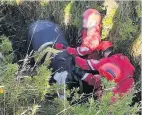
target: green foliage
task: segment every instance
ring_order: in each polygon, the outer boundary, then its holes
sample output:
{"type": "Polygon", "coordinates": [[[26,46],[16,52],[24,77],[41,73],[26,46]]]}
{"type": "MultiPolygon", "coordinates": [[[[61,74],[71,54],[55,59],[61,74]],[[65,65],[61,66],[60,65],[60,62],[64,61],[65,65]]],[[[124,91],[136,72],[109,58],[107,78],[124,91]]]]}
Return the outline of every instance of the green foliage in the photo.
{"type": "MultiPolygon", "coordinates": [[[[127,48],[128,47],[130,46],[128,44],[132,43],[129,41],[132,41],[137,38],[135,37],[140,34],[138,33],[140,32],[138,28],[139,28],[140,25],[136,23],[135,22],[137,17],[134,16],[138,14],[137,13],[133,14],[132,13],[133,11],[129,9],[131,8],[129,7],[133,7],[133,10],[136,9],[134,8],[138,6],[131,6],[134,5],[129,2],[123,2],[125,3],[120,6],[119,7],[115,15],[114,21],[114,25],[116,25],[113,27],[118,29],[117,32],[116,34],[115,32],[115,37],[118,39],[114,42],[117,43],[119,41],[123,41],[124,45],[125,43],[127,48]],[[121,8],[123,7],[125,8],[122,10],[121,8]],[[126,5],[128,7],[124,7],[126,5]],[[134,17],[136,18],[133,18],[134,17]],[[127,42],[124,42],[125,41],[127,42]]],[[[116,46],[118,46],[121,44],[116,44],[116,46]]],[[[111,30],[114,31],[116,30],[111,30]]]]}
{"type": "Polygon", "coordinates": [[[37,72],[38,70],[38,73],[36,77],[35,75],[32,81],[34,84],[34,86],[38,87],[35,89],[37,89],[37,93],[40,94],[41,94],[41,100],[45,99],[44,98],[44,95],[48,92],[48,88],[50,87],[48,83],[50,76],[51,78],[50,74],[51,76],[51,71],[49,69],[48,70],[46,66],[40,66],[42,67],[38,68],[37,72]]]}
{"type": "Polygon", "coordinates": [[[137,25],[134,25],[131,19],[129,18],[128,17],[127,21],[123,22],[125,21],[121,22],[121,21],[118,22],[119,28],[119,34],[120,38],[124,39],[122,40],[128,39],[132,39],[134,37],[132,33],[136,33],[137,31],[137,25]]]}
{"type": "MultiPolygon", "coordinates": [[[[51,102],[43,99],[46,92],[55,93],[58,88],[64,88],[61,86],[49,87],[48,80],[51,75],[50,69],[47,69],[48,61],[48,56],[45,64],[42,66],[36,68],[37,74],[32,77],[26,76],[20,76],[24,78],[22,83],[16,80],[19,66],[16,63],[14,64],[11,63],[13,58],[13,52],[17,50],[16,54],[19,59],[24,58],[27,51],[26,45],[24,41],[27,40],[27,28],[31,22],[41,19],[46,19],[52,15],[56,18],[53,21],[61,25],[63,29],[67,32],[66,27],[63,21],[64,19],[64,15],[72,15],[70,24],[71,24],[79,28],[81,27],[82,18],[82,14],[85,9],[89,6],[89,7],[98,9],[100,11],[103,9],[102,4],[105,2],[83,1],[68,2],[62,1],[57,1],[47,2],[43,1],[39,2],[31,2],[25,1],[19,5],[19,0],[10,2],[12,1],[0,1],[1,9],[0,16],[1,14],[0,23],[1,28],[0,32],[5,35],[0,37],[0,52],[4,57],[5,63],[0,64],[0,86],[4,86],[4,93],[0,95],[0,115],[19,115],[22,113],[29,115],[35,114],[40,115],[54,115],[59,113],[59,115],[63,114],[80,115],[96,115],[94,114],[102,115],[106,115],[110,114],[115,115],[122,115],[127,114],[134,115],[138,109],[137,104],[132,107],[129,106],[133,96],[133,92],[128,95],[122,98],[114,104],[110,104],[111,93],[104,92],[104,95],[101,100],[95,101],[91,98],[90,98],[88,103],[85,103],[81,105],[77,105],[70,106],[67,100],[58,99],[58,98],[51,102]],[[9,39],[14,41],[13,48],[11,43],[9,39]],[[5,36],[10,36],[8,40],[5,36]],[[20,55],[18,54],[20,51],[20,55]]],[[[141,6],[140,2],[136,1],[136,2],[123,1],[118,3],[118,8],[113,8],[108,6],[107,9],[110,9],[103,21],[103,28],[102,37],[103,39],[107,38],[113,41],[114,45],[118,51],[122,51],[126,52],[131,44],[139,35],[140,28],[140,24],[138,20],[141,16],[141,6]],[[134,8],[137,13],[134,13],[134,8]]],[[[109,82],[102,78],[103,85],[104,83],[106,89],[114,86],[113,82],[109,82]]],[[[39,54],[35,56],[37,60],[36,61],[40,60],[47,51],[43,51],[39,56],[39,54]]],[[[82,98],[76,91],[73,101],[82,98]]],[[[70,93],[66,90],[66,96],[70,93]]],[[[111,2],[109,6],[113,6],[111,2]]]]}
{"type": "Polygon", "coordinates": [[[12,44],[6,36],[2,35],[1,37],[0,35],[0,53],[2,54],[3,58],[3,60],[1,61],[0,59],[0,64],[4,62],[3,61],[8,62],[8,63],[12,62],[13,58],[12,45],[12,44]]]}
{"type": "Polygon", "coordinates": [[[141,6],[142,4],[137,1],[135,6],[136,14],[137,12],[137,17],[135,18],[141,18],[142,16],[142,7],[141,6]]]}
{"type": "Polygon", "coordinates": [[[47,6],[48,4],[48,0],[42,0],[41,2],[40,0],[40,5],[43,6],[47,6]]]}
{"type": "Polygon", "coordinates": [[[0,46],[0,52],[7,53],[9,53],[9,51],[12,51],[12,45],[8,38],[4,36],[0,36],[0,43],[1,41],[0,46]]]}
{"type": "Polygon", "coordinates": [[[99,11],[100,11],[102,10],[102,6],[103,2],[99,1],[101,2],[96,1],[98,2],[88,1],[90,2],[84,1],[75,1],[77,2],[73,2],[75,3],[73,4],[71,12],[72,16],[71,21],[72,19],[71,24],[79,28],[82,28],[82,15],[85,10],[86,9],[88,8],[86,7],[93,8],[94,8],[98,10],[99,11]]]}
{"type": "Polygon", "coordinates": [[[49,48],[49,47],[43,49],[40,52],[36,52],[34,53],[34,57],[37,63],[39,63],[43,57],[46,55],[46,57],[45,60],[43,64],[46,65],[46,66],[50,64],[50,58],[49,59],[50,55],[53,53],[54,55],[57,54],[58,52],[61,52],[59,50],[56,50],[57,49],[49,48]],[[47,55],[46,54],[47,54],[47,55]]]}
{"type": "Polygon", "coordinates": [[[107,10],[108,10],[107,13],[102,22],[103,23],[102,36],[101,34],[102,38],[102,39],[106,39],[109,35],[109,33],[111,30],[114,24],[113,21],[115,20],[113,20],[118,7],[119,6],[116,6],[113,8],[112,9],[110,5],[107,10]]]}
{"type": "Polygon", "coordinates": [[[1,0],[0,3],[3,4],[16,5],[16,0],[8,0],[4,1],[6,0],[1,0]]]}
{"type": "Polygon", "coordinates": [[[71,10],[72,8],[72,4],[73,6],[74,1],[72,1],[65,7],[64,11],[65,15],[70,15],[71,10]]]}
{"type": "Polygon", "coordinates": [[[109,81],[105,78],[101,77],[101,81],[104,88],[106,89],[111,88],[115,86],[115,82],[113,81],[109,81]]]}
{"type": "Polygon", "coordinates": [[[116,115],[124,115],[126,114],[131,115],[135,115],[138,110],[138,106],[137,103],[134,107],[130,107],[129,105],[133,96],[131,95],[134,93],[131,93],[127,95],[126,95],[118,101],[116,103],[112,104],[110,100],[111,96],[112,98],[112,93],[105,93],[105,94],[100,101],[95,101],[91,98],[90,98],[88,103],[84,103],[83,105],[79,105],[70,107],[71,111],[71,114],[74,115],[96,115],[94,114],[99,115],[111,115],[109,114],[116,115]]]}
{"type": "Polygon", "coordinates": [[[64,10],[64,21],[65,25],[70,24],[71,20],[72,13],[71,15],[71,13],[72,7],[74,3],[74,1],[72,1],[68,3],[64,10]]]}
{"type": "Polygon", "coordinates": [[[16,74],[18,70],[18,65],[16,64],[7,64],[6,66],[5,64],[4,70],[0,69],[2,70],[0,80],[0,85],[4,86],[4,94],[1,94],[0,97],[0,104],[2,108],[1,110],[3,113],[2,115],[4,115],[4,109],[5,111],[6,109],[6,114],[10,114],[10,113],[18,115],[19,111],[21,114],[24,110],[28,110],[28,107],[32,108],[33,113],[37,107],[38,104],[44,99],[44,95],[48,92],[49,87],[48,82],[48,80],[51,74],[50,70],[48,70],[46,66],[42,66],[37,69],[38,73],[37,75],[32,78],[30,77],[25,77],[23,82],[18,82],[16,79],[16,74]],[[5,103],[5,105],[2,104],[5,103]]]}

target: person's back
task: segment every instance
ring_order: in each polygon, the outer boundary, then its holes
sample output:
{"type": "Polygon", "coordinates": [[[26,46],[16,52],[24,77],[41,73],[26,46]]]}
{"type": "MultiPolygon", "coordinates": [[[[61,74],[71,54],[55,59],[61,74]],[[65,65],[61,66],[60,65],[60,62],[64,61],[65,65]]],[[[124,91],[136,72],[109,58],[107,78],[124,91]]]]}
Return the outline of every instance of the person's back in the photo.
{"type": "Polygon", "coordinates": [[[56,24],[50,21],[46,20],[39,20],[34,22],[29,26],[28,39],[28,48],[30,44],[31,45],[32,45],[34,51],[36,51],[41,47],[45,45],[46,43],[53,42],[53,43],[55,42],[63,44],[66,46],[68,46],[68,44],[64,36],[64,33],[62,32],[60,27],[56,24]]]}
{"type": "Polygon", "coordinates": [[[113,56],[109,57],[109,60],[113,63],[120,69],[120,73],[119,76],[116,76],[120,79],[116,80],[117,86],[118,87],[113,90],[115,94],[116,93],[120,93],[118,94],[125,93],[133,86],[134,80],[133,78],[135,69],[134,68],[132,64],[131,65],[130,61],[127,56],[125,56],[122,54],[114,54],[116,55],[111,55],[113,56]]]}
{"type": "Polygon", "coordinates": [[[134,74],[135,69],[134,68],[127,56],[126,56],[122,54],[117,54],[113,55],[109,58],[113,61],[115,61],[113,62],[117,64],[116,65],[120,68],[121,74],[123,77],[120,77],[120,81],[127,78],[129,76],[133,76],[134,74]]]}

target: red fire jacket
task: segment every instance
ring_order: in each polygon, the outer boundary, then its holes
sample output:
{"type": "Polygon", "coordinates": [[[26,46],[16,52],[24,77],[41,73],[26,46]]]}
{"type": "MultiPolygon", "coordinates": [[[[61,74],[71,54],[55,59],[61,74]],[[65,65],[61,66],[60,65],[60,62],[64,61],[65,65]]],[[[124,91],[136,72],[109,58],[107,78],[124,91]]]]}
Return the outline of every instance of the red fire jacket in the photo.
{"type": "Polygon", "coordinates": [[[84,56],[84,55],[92,53],[98,46],[101,40],[100,33],[100,26],[99,24],[96,28],[96,26],[92,28],[89,30],[83,29],[82,32],[82,36],[81,40],[82,38],[82,43],[80,47],[75,48],[67,47],[67,52],[71,55],[75,55],[84,56]]]}
{"type": "MultiPolygon", "coordinates": [[[[82,33],[81,37],[82,43],[80,47],[75,48],[67,47],[67,52],[71,55],[79,56],[83,56],[87,54],[91,54],[99,45],[100,41],[101,41],[100,32],[101,25],[97,25],[99,26],[96,26],[88,30],[84,29],[82,30],[81,35],[82,33]]],[[[55,44],[55,48],[61,50],[59,49],[63,49],[63,44],[57,44],[59,43],[55,44]]]]}

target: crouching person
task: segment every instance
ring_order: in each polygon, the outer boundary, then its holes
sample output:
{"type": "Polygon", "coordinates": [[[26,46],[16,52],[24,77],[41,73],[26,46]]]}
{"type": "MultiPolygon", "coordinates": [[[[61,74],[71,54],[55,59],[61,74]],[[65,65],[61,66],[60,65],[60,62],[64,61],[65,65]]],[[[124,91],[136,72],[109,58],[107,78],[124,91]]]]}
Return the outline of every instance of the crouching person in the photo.
{"type": "Polygon", "coordinates": [[[81,38],[81,46],[77,47],[78,48],[67,47],[67,49],[63,44],[57,43],[55,44],[55,48],[61,50],[59,49],[63,49],[66,48],[67,50],[68,54],[72,55],[79,56],[91,55],[99,44],[101,40],[101,23],[102,19],[100,18],[102,18],[100,13],[95,9],[87,9],[83,14],[83,28],[81,32],[79,37],[81,38]]]}
{"type": "Polygon", "coordinates": [[[108,41],[105,41],[101,42],[98,48],[97,48],[100,52],[103,57],[102,59],[98,60],[92,60],[94,59],[86,60],[79,57],[75,57],[75,62],[78,67],[81,68],[79,73],[78,71],[77,74],[81,74],[82,75],[78,75],[82,81],[83,80],[89,84],[91,85],[95,85],[93,84],[97,82],[93,82],[93,80],[100,80],[99,76],[100,77],[103,77],[107,79],[108,81],[112,81],[115,82],[116,86],[112,88],[112,91],[114,96],[110,99],[114,102],[116,102],[115,94],[116,95],[117,93],[120,97],[124,95],[123,94],[128,92],[129,91],[130,91],[134,84],[134,80],[133,76],[134,76],[135,69],[128,58],[128,57],[122,54],[112,54],[112,48],[113,50],[112,43],[108,41]],[[94,75],[90,73],[86,73],[86,72],[82,70],[93,70],[93,71],[97,70],[99,73],[98,75],[94,75]]]}

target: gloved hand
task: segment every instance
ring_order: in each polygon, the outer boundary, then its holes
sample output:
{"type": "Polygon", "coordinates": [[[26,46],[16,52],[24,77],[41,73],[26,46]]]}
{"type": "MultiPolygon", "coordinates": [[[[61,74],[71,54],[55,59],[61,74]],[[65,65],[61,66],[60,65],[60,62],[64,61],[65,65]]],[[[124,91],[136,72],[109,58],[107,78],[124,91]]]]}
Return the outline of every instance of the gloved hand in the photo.
{"type": "Polygon", "coordinates": [[[76,52],[76,48],[67,47],[67,49],[66,49],[69,55],[78,55],[77,50],[76,52]]]}
{"type": "Polygon", "coordinates": [[[65,44],[58,43],[55,43],[54,48],[58,50],[61,50],[66,48],[67,47],[63,45],[65,44]]]}

